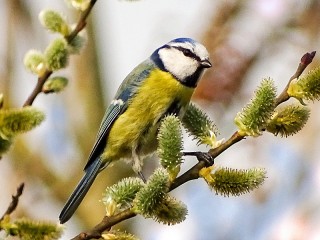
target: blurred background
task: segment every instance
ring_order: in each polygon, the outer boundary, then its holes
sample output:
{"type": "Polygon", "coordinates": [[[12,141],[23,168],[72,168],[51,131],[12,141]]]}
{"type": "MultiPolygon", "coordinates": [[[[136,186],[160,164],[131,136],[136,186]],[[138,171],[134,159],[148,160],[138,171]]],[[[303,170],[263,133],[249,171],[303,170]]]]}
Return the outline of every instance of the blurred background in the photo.
{"type": "MultiPolygon", "coordinates": [[[[320,0],[244,0],[240,1],[184,0],[144,0],[140,1],[98,0],[90,16],[86,31],[88,42],[80,54],[71,57],[69,67],[54,74],[69,77],[69,86],[60,94],[40,95],[33,104],[46,113],[46,121],[33,131],[17,138],[13,147],[0,161],[0,216],[5,211],[20,182],[25,182],[25,189],[17,209],[11,217],[16,218],[24,216],[36,219],[57,222],[62,207],[82,175],[82,171],[94,141],[105,108],[110,102],[119,84],[132,69],[160,46],[177,37],[191,37],[203,43],[209,50],[213,66],[205,75],[192,100],[210,115],[220,130],[220,138],[229,138],[236,129],[233,120],[235,115],[250,99],[254,90],[265,77],[273,77],[280,93],[296,69],[303,53],[315,50],[320,52],[320,0]]],[[[267,133],[258,138],[249,138],[233,146],[216,159],[216,165],[242,169],[254,167],[266,168],[268,177],[261,188],[243,196],[227,198],[215,195],[202,180],[191,181],[171,193],[188,205],[189,215],[183,223],[175,226],[165,226],[138,216],[116,226],[135,234],[142,239],[155,240],[164,239],[173,240],[198,239],[205,240],[234,239],[263,240],[320,239],[320,136],[320,102],[310,102],[311,116],[305,128],[294,136],[282,139],[267,133]]],[[[44,50],[50,41],[57,36],[44,30],[38,20],[38,13],[45,8],[61,11],[70,22],[76,22],[79,14],[62,0],[57,1],[41,0],[0,0],[0,91],[5,97],[5,108],[22,106],[37,81],[36,77],[25,70],[22,61],[25,53],[30,49],[44,50]]],[[[65,233],[62,239],[68,239],[100,222],[105,213],[103,204],[99,201],[105,188],[125,176],[133,175],[131,167],[122,162],[118,162],[100,174],[75,216],[65,226],[65,233]]],[[[156,158],[148,158],[143,172],[148,176],[157,165],[156,158]]],[[[185,149],[189,151],[200,149],[189,138],[185,138],[185,149]]],[[[194,158],[186,158],[182,172],[197,162],[194,158]]],[[[317,55],[308,70],[320,64],[320,59],[317,55]]]]}

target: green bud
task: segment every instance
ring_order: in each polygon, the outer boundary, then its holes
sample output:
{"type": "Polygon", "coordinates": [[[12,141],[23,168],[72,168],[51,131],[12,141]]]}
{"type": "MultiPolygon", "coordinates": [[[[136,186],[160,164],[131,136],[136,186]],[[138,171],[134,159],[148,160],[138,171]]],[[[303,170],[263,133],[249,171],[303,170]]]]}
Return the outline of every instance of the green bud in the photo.
{"type": "Polygon", "coordinates": [[[66,67],[68,63],[68,54],[69,56],[68,50],[68,46],[67,41],[63,38],[57,38],[49,44],[49,45],[46,49],[44,54],[47,65],[50,70],[55,71],[66,67]]]}
{"type": "Polygon", "coordinates": [[[6,224],[4,229],[7,233],[9,235],[19,237],[19,239],[32,240],[48,239],[55,240],[53,239],[58,239],[62,236],[63,228],[59,225],[55,223],[44,222],[28,220],[29,219],[20,219],[10,224],[6,224]]]}
{"type": "Polygon", "coordinates": [[[0,133],[0,157],[1,159],[1,155],[8,151],[13,142],[13,138],[12,137],[4,136],[5,138],[2,137],[1,132],[0,133]]]}
{"type": "Polygon", "coordinates": [[[275,105],[276,93],[276,89],[273,80],[269,79],[264,79],[261,83],[260,87],[256,90],[255,94],[250,103],[237,114],[235,118],[235,123],[238,127],[238,131],[240,135],[245,136],[256,136],[261,135],[261,131],[264,129],[266,124],[271,117],[274,111],[275,105]]]}
{"type": "Polygon", "coordinates": [[[208,145],[213,148],[217,147],[220,144],[216,137],[218,135],[218,131],[215,124],[212,121],[205,113],[194,105],[193,104],[189,104],[189,105],[184,116],[182,120],[182,122],[184,126],[188,131],[191,135],[193,135],[195,139],[198,139],[198,144],[204,144],[208,145]]]}
{"type": "Polygon", "coordinates": [[[140,214],[147,218],[153,215],[157,206],[161,204],[166,194],[169,190],[169,175],[166,170],[162,168],[158,168],[152,175],[149,179],[145,187],[144,187],[137,193],[133,203],[133,209],[135,213],[140,214]]]}
{"type": "Polygon", "coordinates": [[[258,187],[263,183],[266,177],[266,172],[264,169],[256,168],[246,170],[242,170],[227,168],[219,168],[209,174],[202,176],[208,184],[217,194],[225,196],[237,196],[249,192],[258,187]]]}
{"type": "Polygon", "coordinates": [[[44,113],[40,111],[33,107],[23,107],[25,108],[17,109],[1,109],[0,112],[0,135],[3,139],[10,138],[16,135],[17,134],[29,131],[37,126],[43,121],[45,117],[44,113]]]}
{"type": "Polygon", "coordinates": [[[290,135],[292,135],[298,132],[303,128],[307,121],[310,115],[310,110],[306,107],[299,105],[290,105],[283,108],[277,109],[268,123],[266,129],[270,132],[277,136],[279,133],[281,137],[286,137],[290,135]]]}
{"type": "Polygon", "coordinates": [[[306,74],[302,76],[298,79],[293,79],[295,80],[291,81],[289,87],[287,91],[288,95],[297,99],[304,105],[303,100],[309,100],[313,101],[318,100],[320,99],[320,67],[317,67],[306,74]]]}
{"type": "Polygon", "coordinates": [[[144,185],[143,181],[139,178],[138,178],[128,177],[130,178],[125,178],[120,181],[117,183],[107,188],[105,194],[104,192],[102,202],[106,205],[107,215],[110,216],[114,214],[117,210],[122,210],[122,209],[130,207],[137,193],[144,185]]]}
{"type": "Polygon", "coordinates": [[[71,40],[68,45],[69,49],[68,49],[71,54],[79,54],[81,50],[84,46],[87,41],[86,30],[84,29],[77,35],[73,38],[71,40]]]}
{"type": "Polygon", "coordinates": [[[24,67],[25,65],[26,69],[40,77],[45,73],[46,69],[45,59],[43,54],[39,51],[35,50],[29,50],[25,55],[23,62],[24,62],[24,67]]]}
{"type": "Polygon", "coordinates": [[[66,87],[68,83],[68,79],[64,77],[52,77],[54,78],[49,78],[45,83],[42,89],[42,92],[47,93],[57,93],[61,91],[66,87]]]}
{"type": "Polygon", "coordinates": [[[84,11],[89,7],[91,0],[68,0],[69,4],[76,9],[82,11],[84,11]]]}
{"type": "Polygon", "coordinates": [[[137,237],[129,233],[123,232],[122,232],[119,230],[112,230],[110,231],[101,235],[103,239],[108,240],[140,240],[137,237]]]}
{"type": "Polygon", "coordinates": [[[160,222],[167,225],[174,225],[180,223],[185,220],[188,213],[188,211],[186,205],[182,202],[168,195],[166,195],[166,196],[162,202],[157,208],[154,214],[153,219],[158,222],[160,222]]]}
{"type": "Polygon", "coordinates": [[[59,33],[63,35],[63,36],[67,36],[69,34],[70,30],[68,25],[64,17],[62,17],[60,13],[52,10],[42,10],[39,15],[39,19],[42,25],[50,31],[55,33],[59,33]]]}
{"type": "Polygon", "coordinates": [[[180,170],[180,166],[183,161],[182,156],[182,148],[183,150],[182,144],[183,140],[182,139],[182,133],[180,121],[176,116],[170,115],[165,118],[161,123],[158,135],[159,144],[157,150],[161,165],[168,171],[170,177],[170,181],[174,180],[178,174],[180,170]]]}

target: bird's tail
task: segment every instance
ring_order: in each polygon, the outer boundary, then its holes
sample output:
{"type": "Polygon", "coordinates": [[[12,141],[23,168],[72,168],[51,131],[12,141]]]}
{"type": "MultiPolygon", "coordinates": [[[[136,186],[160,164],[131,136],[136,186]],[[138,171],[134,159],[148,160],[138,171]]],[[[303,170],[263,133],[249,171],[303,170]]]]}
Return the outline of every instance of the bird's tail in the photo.
{"type": "MultiPolygon", "coordinates": [[[[63,208],[59,216],[60,223],[62,224],[68,221],[74,213],[82,201],[91,186],[98,174],[101,169],[103,164],[102,160],[99,157],[97,160],[92,162],[92,164],[88,166],[85,170],[85,174],[82,178],[78,184],[76,188],[69,198],[67,202],[63,208]]],[[[108,163],[104,166],[105,168],[108,164],[108,163]]]]}

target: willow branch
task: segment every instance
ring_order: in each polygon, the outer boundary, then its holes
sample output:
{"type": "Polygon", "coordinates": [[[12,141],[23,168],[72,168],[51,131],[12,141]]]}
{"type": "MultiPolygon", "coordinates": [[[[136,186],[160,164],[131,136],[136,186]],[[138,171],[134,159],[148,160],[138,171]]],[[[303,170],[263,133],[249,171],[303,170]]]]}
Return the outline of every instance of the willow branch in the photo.
{"type": "Polygon", "coordinates": [[[18,187],[15,195],[12,195],[12,200],[7,209],[3,215],[0,219],[0,221],[2,221],[6,215],[10,215],[16,208],[19,202],[19,199],[23,192],[24,187],[24,183],[21,183],[18,187]]]}
{"type": "MultiPolygon", "coordinates": [[[[97,0],[91,0],[89,5],[87,9],[81,13],[80,17],[76,26],[72,32],[67,36],[65,38],[69,44],[77,35],[78,35],[81,30],[83,30],[87,23],[87,19],[93,7],[97,0]]],[[[42,91],[43,86],[47,80],[51,75],[54,72],[50,71],[52,70],[46,69],[45,73],[40,77],[39,77],[36,85],[32,92],[27,99],[23,105],[23,107],[27,106],[31,106],[36,98],[42,91]]]]}
{"type": "Polygon", "coordinates": [[[107,230],[108,230],[113,226],[118,223],[130,218],[131,218],[137,215],[130,209],[127,209],[113,216],[109,217],[105,216],[102,221],[89,231],[81,233],[72,239],[73,240],[80,240],[97,239],[101,238],[102,233],[107,230]]]}
{"type": "Polygon", "coordinates": [[[290,97],[287,92],[287,91],[292,80],[299,78],[306,68],[313,60],[314,56],[315,58],[316,51],[312,51],[314,52],[306,53],[302,56],[302,57],[300,62],[295,73],[292,75],[287,84],[285,88],[279,96],[277,97],[276,102],[276,106],[288,100],[290,97]]]}
{"type": "Polygon", "coordinates": [[[83,30],[87,23],[87,19],[93,7],[97,0],[91,0],[89,5],[87,9],[84,11],[82,13],[75,28],[69,35],[65,37],[68,43],[70,43],[78,34],[81,30],[83,30]]]}
{"type": "MultiPolygon", "coordinates": [[[[242,140],[246,137],[241,135],[236,131],[230,138],[218,147],[213,149],[209,150],[209,152],[187,152],[183,155],[196,156],[198,159],[200,161],[183,174],[174,180],[170,187],[170,191],[174,190],[185,183],[189,181],[194,180],[199,178],[199,171],[204,167],[208,166],[207,155],[209,154],[212,159],[214,159],[222,153],[233,145],[242,140]]],[[[71,240],[86,240],[92,238],[96,239],[100,238],[102,233],[110,229],[114,225],[127,219],[137,216],[130,208],[121,212],[114,216],[108,217],[104,217],[100,223],[90,230],[86,232],[81,233],[77,236],[71,240]]],[[[294,79],[299,77],[310,63],[311,63],[314,57],[316,52],[310,52],[312,53],[307,53],[302,57],[298,67],[296,71],[290,79],[288,84],[294,79]]],[[[282,93],[278,96],[276,102],[276,106],[288,100],[287,92],[288,86],[287,86],[282,93]]]]}

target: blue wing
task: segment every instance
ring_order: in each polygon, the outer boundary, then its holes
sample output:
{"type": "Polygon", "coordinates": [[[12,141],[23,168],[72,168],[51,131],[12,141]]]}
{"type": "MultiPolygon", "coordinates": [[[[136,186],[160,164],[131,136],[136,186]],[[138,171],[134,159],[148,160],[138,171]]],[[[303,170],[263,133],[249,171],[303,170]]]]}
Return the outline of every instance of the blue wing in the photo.
{"type": "Polygon", "coordinates": [[[127,109],[129,100],[134,96],[136,90],[143,81],[149,75],[152,68],[154,68],[154,64],[150,60],[146,60],[135,68],[126,78],[121,85],[115,96],[115,98],[107,109],[104,116],[99,129],[96,139],[96,141],[91,152],[87,163],[84,169],[85,170],[91,165],[93,161],[99,157],[102,153],[107,143],[107,136],[113,124],[120,115],[127,109]]]}
{"type": "Polygon", "coordinates": [[[96,139],[96,141],[91,152],[87,163],[84,169],[85,173],[66,203],[59,216],[60,222],[64,223],[69,220],[76,210],[90,188],[101,169],[102,169],[110,163],[101,158],[101,155],[106,147],[108,134],[113,124],[117,119],[127,108],[131,98],[133,97],[140,84],[147,78],[151,71],[155,66],[150,59],[137,66],[128,76],[121,85],[116,95],[114,100],[107,109],[100,126],[96,139]]]}

